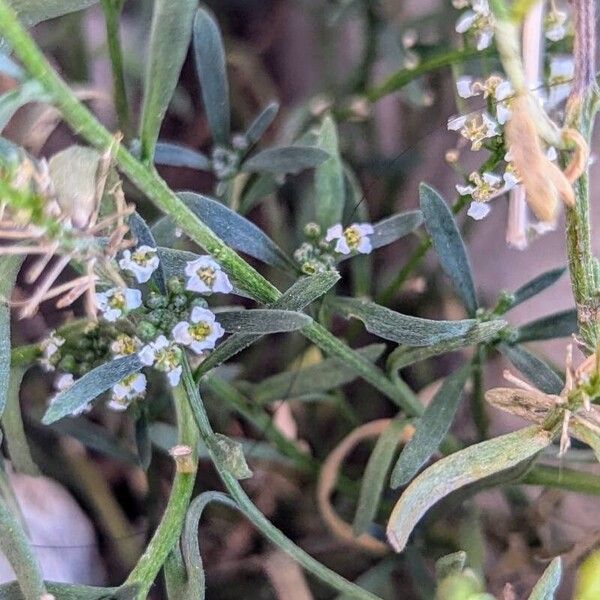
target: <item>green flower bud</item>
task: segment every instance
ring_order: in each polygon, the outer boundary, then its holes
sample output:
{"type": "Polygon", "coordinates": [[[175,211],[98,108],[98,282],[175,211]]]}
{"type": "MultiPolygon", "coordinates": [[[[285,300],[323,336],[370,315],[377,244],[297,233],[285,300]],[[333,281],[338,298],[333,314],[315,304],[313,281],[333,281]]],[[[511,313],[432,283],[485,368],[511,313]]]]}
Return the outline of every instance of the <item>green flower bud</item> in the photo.
{"type": "Polygon", "coordinates": [[[148,341],[152,340],[156,337],[157,333],[157,329],[154,324],[148,321],[141,321],[138,325],[136,329],[136,335],[143,341],[148,341]]]}
{"type": "Polygon", "coordinates": [[[199,297],[194,297],[190,303],[190,308],[193,308],[197,306],[204,308],[208,308],[208,303],[203,298],[199,297]]]}
{"type": "Polygon", "coordinates": [[[309,222],[304,227],[304,234],[307,238],[312,239],[316,239],[320,237],[322,232],[320,227],[317,223],[309,222]]]}
{"type": "Polygon", "coordinates": [[[174,309],[178,311],[182,309],[187,307],[189,302],[188,298],[185,294],[179,293],[172,297],[171,305],[174,309]]]}
{"type": "Polygon", "coordinates": [[[60,370],[70,373],[74,373],[77,367],[77,364],[73,355],[70,354],[63,356],[58,364],[60,370]]]}
{"type": "Polygon", "coordinates": [[[145,302],[146,306],[152,309],[162,308],[166,307],[168,303],[167,299],[163,296],[155,292],[151,292],[145,302]]]}
{"type": "Polygon", "coordinates": [[[185,290],[184,281],[180,278],[175,276],[171,277],[167,283],[167,288],[171,293],[176,294],[182,294],[185,290]]]}
{"type": "Polygon", "coordinates": [[[156,309],[149,313],[146,317],[146,321],[156,326],[160,326],[164,317],[165,313],[165,309],[156,309]]]}

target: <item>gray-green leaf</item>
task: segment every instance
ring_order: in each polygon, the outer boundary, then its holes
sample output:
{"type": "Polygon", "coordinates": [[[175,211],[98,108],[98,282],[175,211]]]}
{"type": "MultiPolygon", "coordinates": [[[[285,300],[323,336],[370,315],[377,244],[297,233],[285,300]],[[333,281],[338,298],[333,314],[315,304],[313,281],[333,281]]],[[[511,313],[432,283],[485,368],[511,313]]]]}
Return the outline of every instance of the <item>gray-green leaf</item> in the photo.
{"type": "Polygon", "coordinates": [[[263,135],[269,127],[275,118],[279,109],[279,102],[272,102],[266,107],[261,112],[254,120],[248,128],[245,135],[246,140],[249,145],[255,144],[263,135]]]}
{"type": "Polygon", "coordinates": [[[443,270],[450,279],[469,314],[474,315],[478,306],[470,265],[465,246],[453,216],[446,203],[437,191],[425,184],[421,184],[419,188],[421,210],[425,220],[425,225],[443,270]]]}
{"type": "Polygon", "coordinates": [[[47,410],[42,420],[43,424],[50,424],[70,414],[84,406],[127,376],[139,371],[143,366],[138,356],[134,354],[107,362],[95,368],[76,381],[72,386],[58,394],[47,410]]]}
{"type": "Polygon", "coordinates": [[[319,148],[308,146],[286,146],[282,147],[269,148],[254,155],[245,161],[241,166],[241,170],[248,172],[256,172],[269,173],[278,175],[285,174],[296,174],[307,169],[313,168],[321,164],[329,158],[329,154],[323,150],[319,148]]]}
{"type": "Polygon", "coordinates": [[[230,128],[230,116],[229,93],[224,46],[217,22],[211,12],[203,7],[196,12],[193,25],[193,40],[197,72],[201,87],[201,91],[209,127],[215,143],[225,147],[229,144],[230,128]]]}
{"type": "Polygon", "coordinates": [[[362,481],[357,507],[353,523],[353,535],[358,536],[365,532],[377,514],[385,482],[388,476],[395,453],[407,423],[406,419],[392,420],[389,425],[380,435],[368,461],[362,481]]]}
{"type": "Polygon", "coordinates": [[[337,129],[334,120],[328,115],[323,120],[317,139],[317,146],[329,153],[329,158],[318,166],[315,172],[315,195],[316,217],[317,223],[324,229],[342,221],[345,200],[344,171],[339,151],[337,129]]]}
{"type": "Polygon", "coordinates": [[[236,213],[217,201],[192,192],[182,192],[177,194],[193,212],[215,233],[229,246],[261,261],[284,270],[290,270],[295,268],[292,262],[278,246],[259,228],[246,218],[236,213]]]}
{"type": "Polygon", "coordinates": [[[227,332],[246,334],[254,334],[261,335],[274,333],[295,331],[307,325],[311,322],[311,317],[300,312],[274,309],[250,309],[248,310],[229,310],[217,313],[217,320],[227,332]]]}
{"type": "Polygon", "coordinates": [[[141,146],[141,160],[150,162],[153,158],[155,145],[158,138],[160,127],[178,81],[180,72],[188,49],[191,34],[193,14],[197,6],[197,0],[179,0],[175,2],[168,0],[155,0],[150,35],[149,48],[146,64],[143,101],[139,135],[141,146]]]}
{"type": "Polygon", "coordinates": [[[507,310],[520,304],[540,293],[557,282],[566,271],[565,267],[560,267],[546,272],[533,279],[516,290],[513,295],[513,298],[507,310]]]}
{"type": "Polygon", "coordinates": [[[556,591],[557,591],[560,584],[562,567],[560,557],[556,557],[552,561],[534,587],[528,599],[529,600],[554,600],[556,591]]]}
{"type": "Polygon", "coordinates": [[[211,162],[209,158],[200,152],[173,143],[161,142],[157,142],[154,154],[154,160],[155,164],[176,167],[182,167],[204,171],[211,171],[211,162]]]}
{"type": "Polygon", "coordinates": [[[559,394],[564,386],[564,383],[557,373],[544,362],[521,346],[514,346],[506,344],[501,344],[498,348],[503,355],[524,375],[539,389],[543,392],[549,394],[559,394]]]}
{"type": "Polygon", "coordinates": [[[471,370],[469,363],[447,377],[435,395],[417,424],[415,433],[412,438],[403,449],[391,475],[391,487],[395,489],[411,480],[438,448],[449,429],[459,404],[463,388],[471,370]]]}
{"type": "Polygon", "coordinates": [[[36,80],[28,80],[18,87],[6,92],[0,96],[0,132],[4,129],[17,110],[29,103],[34,102],[50,102],[50,97],[40,83],[36,80]]]}
{"type": "Polygon", "coordinates": [[[410,316],[402,314],[372,302],[351,298],[336,297],[330,300],[332,307],[338,312],[346,317],[354,317],[362,321],[368,331],[382,338],[408,346],[429,346],[443,341],[466,336],[469,331],[477,325],[477,321],[472,319],[453,321],[439,321],[410,316]]]}
{"type": "Polygon", "coordinates": [[[450,455],[437,462],[422,473],[408,486],[395,506],[388,522],[387,533],[389,541],[397,552],[402,552],[413,529],[427,511],[435,504],[450,493],[469,484],[512,467],[541,451],[552,442],[552,435],[538,426],[533,426],[474,445],[450,455]]]}
{"type": "Polygon", "coordinates": [[[8,0],[8,4],[12,6],[16,12],[22,24],[26,27],[31,27],[37,23],[87,8],[98,2],[98,0],[8,0]]]}
{"type": "Polygon", "coordinates": [[[552,339],[564,337],[568,337],[577,332],[577,315],[575,309],[570,309],[546,316],[517,328],[517,337],[516,342],[521,343],[529,341],[536,341],[552,339]]]}

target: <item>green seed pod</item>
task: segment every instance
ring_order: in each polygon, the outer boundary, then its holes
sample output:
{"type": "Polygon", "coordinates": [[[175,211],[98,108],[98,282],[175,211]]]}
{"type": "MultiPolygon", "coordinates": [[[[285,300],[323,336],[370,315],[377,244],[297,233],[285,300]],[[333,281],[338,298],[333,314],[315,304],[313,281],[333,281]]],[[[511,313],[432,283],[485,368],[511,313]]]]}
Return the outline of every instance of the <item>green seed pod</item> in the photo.
{"type": "Polygon", "coordinates": [[[167,283],[167,288],[171,293],[176,294],[182,294],[185,290],[184,283],[182,279],[178,277],[174,276],[175,277],[171,277],[167,283]]]}

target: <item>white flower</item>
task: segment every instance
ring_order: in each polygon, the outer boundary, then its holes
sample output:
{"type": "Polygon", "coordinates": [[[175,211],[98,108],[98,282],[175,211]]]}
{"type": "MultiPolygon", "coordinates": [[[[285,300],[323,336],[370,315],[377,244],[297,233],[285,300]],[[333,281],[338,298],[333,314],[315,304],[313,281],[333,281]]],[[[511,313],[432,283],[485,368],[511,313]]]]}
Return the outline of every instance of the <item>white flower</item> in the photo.
{"type": "Polygon", "coordinates": [[[335,251],[341,254],[347,255],[354,251],[363,254],[368,254],[373,250],[369,236],[373,234],[374,230],[372,225],[367,223],[355,223],[344,229],[340,223],[328,228],[325,239],[328,243],[336,240],[335,251]]]}
{"type": "Polygon", "coordinates": [[[472,201],[466,214],[475,220],[480,220],[486,217],[489,213],[491,209],[488,203],[472,201]]]}
{"type": "Polygon", "coordinates": [[[550,61],[550,72],[548,82],[549,89],[548,104],[551,107],[555,107],[565,100],[568,96],[570,92],[571,84],[574,74],[574,61],[572,56],[566,55],[554,55],[550,61]]]}
{"type": "Polygon", "coordinates": [[[566,29],[565,25],[567,20],[567,15],[565,12],[557,10],[554,7],[546,16],[544,24],[545,34],[546,38],[554,42],[562,40],[566,34],[566,29]]]}
{"type": "Polygon", "coordinates": [[[102,313],[103,317],[106,321],[113,322],[125,314],[129,311],[139,307],[142,303],[142,295],[140,290],[129,288],[120,288],[116,287],[108,290],[108,291],[95,294],[96,306],[102,313]]]}
{"type": "MultiPolygon", "coordinates": [[[[465,99],[476,96],[483,95],[484,99],[491,97],[494,99],[496,107],[496,118],[499,124],[504,125],[510,115],[510,105],[514,92],[510,82],[497,75],[492,75],[484,80],[474,80],[468,76],[459,77],[456,82],[457,91],[459,96],[465,99]]],[[[485,116],[482,116],[482,120],[485,121],[485,116]]]]}
{"type": "Polygon", "coordinates": [[[483,50],[489,46],[493,37],[494,29],[494,20],[487,0],[473,0],[472,5],[472,10],[468,10],[461,15],[456,23],[455,30],[459,33],[463,34],[469,31],[475,36],[477,50],[483,50]]]}
{"type": "Polygon", "coordinates": [[[185,268],[185,273],[188,277],[186,285],[186,290],[202,293],[208,293],[217,292],[228,293],[232,291],[233,287],[227,275],[221,269],[220,265],[213,259],[209,256],[202,256],[195,260],[187,262],[185,268]]]}
{"type": "Polygon", "coordinates": [[[511,101],[514,96],[514,91],[509,81],[504,80],[496,86],[494,93],[494,97],[496,101],[496,117],[499,124],[504,125],[511,115],[511,111],[510,107],[511,101]]]}
{"type": "Polygon", "coordinates": [[[192,351],[198,354],[215,347],[216,340],[223,336],[224,332],[223,328],[215,319],[215,315],[209,310],[197,306],[193,308],[190,317],[190,321],[181,321],[172,330],[173,339],[178,343],[190,347],[192,351]]]}
{"type": "Polygon", "coordinates": [[[53,330],[49,337],[41,343],[42,357],[38,360],[45,371],[55,371],[55,364],[60,347],[65,343],[65,339],[57,335],[53,330]]]}
{"type": "Polygon", "coordinates": [[[143,245],[136,248],[133,252],[126,250],[123,253],[123,258],[118,262],[121,268],[132,273],[138,283],[144,283],[148,281],[153,273],[159,266],[159,259],[157,255],[157,249],[146,245],[143,245]]]}
{"type": "Polygon", "coordinates": [[[115,358],[119,358],[133,354],[138,351],[141,346],[141,342],[138,338],[127,335],[127,334],[122,333],[117,335],[116,339],[111,344],[110,348],[115,358]]]}
{"type": "Polygon", "coordinates": [[[460,135],[471,142],[471,149],[475,151],[480,150],[485,139],[492,138],[498,135],[499,133],[497,124],[491,116],[486,113],[479,114],[475,113],[473,114],[460,116],[450,118],[447,126],[449,130],[459,131],[460,135]]]}
{"type": "Polygon", "coordinates": [[[486,172],[481,175],[474,171],[469,177],[470,185],[456,185],[457,191],[462,195],[471,195],[473,201],[470,206],[467,214],[475,220],[481,220],[489,214],[490,208],[487,202],[492,199],[504,193],[516,184],[517,181],[514,175],[505,173],[502,178],[495,174],[486,172]]]}
{"type": "Polygon", "coordinates": [[[176,344],[169,342],[165,336],[161,335],[155,340],[142,348],[138,355],[143,365],[152,366],[158,370],[166,373],[171,386],[175,387],[179,382],[182,370],[180,351],[176,344]]]}
{"type": "Polygon", "coordinates": [[[122,411],[126,409],[133,400],[143,397],[146,390],[146,378],[144,374],[140,373],[135,373],[126,377],[112,387],[113,393],[111,399],[108,403],[108,407],[117,411],[122,411]]]}
{"type": "Polygon", "coordinates": [[[479,95],[473,88],[473,78],[469,76],[460,76],[456,81],[456,85],[458,96],[465,99],[479,95]]]}

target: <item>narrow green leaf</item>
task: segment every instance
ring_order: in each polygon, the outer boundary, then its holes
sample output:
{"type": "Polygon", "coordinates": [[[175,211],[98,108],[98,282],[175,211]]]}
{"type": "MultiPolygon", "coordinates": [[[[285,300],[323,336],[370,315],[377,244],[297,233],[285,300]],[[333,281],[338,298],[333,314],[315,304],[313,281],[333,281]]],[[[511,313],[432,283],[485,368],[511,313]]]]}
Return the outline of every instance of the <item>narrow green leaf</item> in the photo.
{"type": "Polygon", "coordinates": [[[370,236],[371,244],[374,249],[388,245],[392,243],[414,231],[423,224],[423,213],[419,210],[414,210],[396,214],[374,224],[374,233],[370,236]]]}
{"type": "Polygon", "coordinates": [[[58,394],[47,410],[42,420],[43,424],[50,424],[70,414],[84,406],[127,376],[140,370],[143,366],[136,354],[106,362],[92,370],[76,381],[72,386],[58,394]]]}
{"type": "Polygon", "coordinates": [[[139,459],[139,463],[145,471],[149,468],[152,458],[152,446],[149,431],[149,426],[147,414],[143,411],[137,419],[135,423],[135,437],[138,455],[139,459]]]}
{"type": "MultiPolygon", "coordinates": [[[[355,371],[339,360],[334,358],[327,358],[316,364],[298,369],[294,369],[274,375],[263,380],[252,389],[252,398],[259,403],[265,403],[284,398],[295,398],[309,394],[324,392],[338,388],[354,380],[359,376],[355,371]]],[[[383,354],[386,345],[380,344],[374,344],[356,350],[373,363],[383,354]]]]}
{"type": "MultiPolygon", "coordinates": [[[[327,292],[341,277],[336,273],[321,273],[308,277],[302,277],[283,293],[280,299],[271,306],[275,309],[294,310],[300,311],[327,292]]],[[[234,333],[209,354],[195,373],[196,379],[243,350],[261,338],[262,335],[234,333]]]]}
{"type": "Polygon", "coordinates": [[[544,392],[550,394],[559,394],[564,387],[564,383],[557,373],[544,362],[521,346],[514,346],[506,344],[500,344],[498,347],[501,353],[524,375],[539,389],[544,392]]]}
{"type": "MultiPolygon", "coordinates": [[[[151,231],[144,219],[136,211],[128,217],[128,223],[131,233],[136,239],[138,245],[146,245],[157,249],[157,244],[151,231]]],[[[158,267],[152,274],[150,280],[158,289],[162,294],[166,293],[165,275],[162,266],[160,262],[158,267]]]]}
{"type": "Polygon", "coordinates": [[[25,433],[23,423],[20,402],[20,388],[26,369],[21,367],[10,369],[10,375],[7,382],[7,401],[1,423],[8,450],[14,469],[18,472],[33,476],[39,475],[39,470],[32,457],[25,433]]]}
{"type": "Polygon", "coordinates": [[[324,151],[318,148],[307,146],[287,146],[266,149],[254,155],[242,163],[241,167],[241,171],[252,172],[269,173],[277,175],[286,174],[296,174],[308,169],[316,167],[329,158],[329,155],[324,151]]]}
{"type": "Polygon", "coordinates": [[[391,475],[391,486],[394,490],[412,479],[438,448],[449,430],[459,404],[462,390],[471,371],[471,365],[467,364],[447,377],[435,395],[417,424],[415,433],[412,438],[403,449],[391,475]]]}
{"type": "Polygon", "coordinates": [[[242,214],[247,214],[249,211],[271,195],[277,190],[278,186],[276,179],[276,175],[266,173],[254,176],[250,182],[245,188],[240,202],[239,211],[242,214]]]}
{"type": "Polygon", "coordinates": [[[317,146],[328,153],[329,158],[318,166],[315,172],[315,188],[316,222],[324,229],[342,221],[345,200],[344,177],[344,171],[339,150],[337,127],[331,116],[326,116],[323,120],[317,139],[317,146]]]}
{"type": "MultiPolygon", "coordinates": [[[[119,588],[105,588],[63,583],[46,582],[46,586],[49,593],[53,594],[57,600],[134,600],[137,593],[137,586],[122,586],[119,588]]],[[[22,593],[17,582],[12,582],[0,585],[0,597],[3,600],[27,600],[22,593]]]]}
{"type": "Polygon", "coordinates": [[[217,320],[227,332],[246,334],[252,334],[263,335],[272,333],[287,332],[295,331],[303,327],[311,322],[311,317],[300,312],[275,309],[250,309],[248,310],[229,310],[217,313],[217,320]]]}
{"type": "Polygon", "coordinates": [[[407,423],[404,418],[392,421],[379,437],[368,461],[361,484],[359,498],[353,522],[353,535],[358,536],[365,532],[376,517],[385,483],[388,477],[396,449],[401,439],[402,433],[407,423]]]}
{"type": "Polygon", "coordinates": [[[158,138],[160,128],[179,78],[180,73],[188,48],[192,30],[193,14],[197,6],[197,0],[179,0],[175,2],[168,0],[154,0],[154,5],[144,81],[144,90],[139,135],[141,146],[141,159],[146,162],[153,160],[155,145],[158,138]]]}
{"type": "Polygon", "coordinates": [[[392,511],[387,528],[388,539],[397,552],[401,552],[404,548],[411,532],[426,512],[435,504],[450,493],[471,483],[515,466],[547,447],[552,441],[551,434],[537,426],[533,426],[474,445],[443,458],[422,472],[406,489],[392,511]]]}
{"type": "Polygon", "coordinates": [[[559,280],[566,270],[563,266],[543,273],[521,287],[514,292],[512,301],[507,309],[512,308],[522,303],[540,293],[551,286],[559,280]]]}
{"type": "Polygon", "coordinates": [[[78,418],[65,419],[52,424],[50,428],[61,434],[70,436],[76,439],[87,447],[106,456],[131,465],[139,465],[139,461],[136,455],[128,449],[122,446],[116,438],[106,429],[98,425],[87,419],[76,417],[78,418]]]}
{"type": "Polygon", "coordinates": [[[4,129],[17,110],[29,103],[34,102],[50,102],[50,97],[40,83],[36,80],[28,80],[18,87],[6,92],[0,96],[0,132],[4,129]]]}
{"type": "Polygon", "coordinates": [[[222,39],[217,22],[211,12],[204,8],[200,8],[196,13],[193,24],[193,41],[197,71],[208,124],[214,140],[217,145],[225,146],[229,145],[230,127],[230,113],[229,96],[225,52],[222,39]]]}
{"type": "Polygon", "coordinates": [[[443,270],[450,279],[469,314],[474,315],[478,306],[470,265],[465,246],[449,207],[437,191],[425,184],[421,184],[419,189],[421,210],[425,220],[425,225],[443,270]]]}
{"type": "Polygon", "coordinates": [[[466,336],[477,324],[476,320],[472,319],[453,321],[439,321],[410,316],[402,314],[372,302],[353,298],[335,297],[328,301],[335,310],[347,318],[354,317],[362,321],[368,331],[382,338],[408,346],[429,346],[443,341],[466,336]]]}
{"type": "Polygon", "coordinates": [[[507,326],[507,322],[499,319],[494,319],[490,321],[478,323],[462,337],[446,340],[430,346],[413,348],[401,345],[396,348],[388,357],[387,366],[390,371],[396,371],[431,357],[455,351],[464,347],[476,344],[490,342],[503,329],[507,326]]]}
{"type": "Polygon", "coordinates": [[[229,246],[261,261],[284,270],[296,269],[294,264],[276,244],[259,228],[244,217],[236,213],[219,202],[204,196],[190,192],[184,192],[177,194],[193,212],[229,246]]]}
{"type": "Polygon", "coordinates": [[[519,343],[552,339],[564,337],[568,337],[577,332],[577,315],[575,309],[570,309],[546,316],[517,328],[516,332],[517,336],[516,342],[519,343]]]}
{"type": "Polygon", "coordinates": [[[8,394],[8,387],[7,383],[9,380],[11,356],[11,347],[10,308],[9,303],[16,278],[23,261],[23,258],[19,256],[5,256],[0,259],[0,382],[1,386],[0,393],[0,419],[2,416],[7,402],[8,394]]]}
{"type": "Polygon", "coordinates": [[[279,102],[272,102],[266,106],[255,119],[248,128],[245,135],[246,140],[249,145],[253,145],[261,138],[272,123],[276,116],[279,109],[279,102]]]}
{"type": "Polygon", "coordinates": [[[210,159],[200,152],[173,143],[159,142],[155,146],[154,159],[155,164],[176,167],[182,167],[204,171],[210,171],[212,165],[210,159]]]}
{"type": "Polygon", "coordinates": [[[528,599],[529,600],[554,600],[557,591],[561,581],[562,569],[561,558],[556,556],[552,561],[534,587],[528,599]]]}
{"type": "Polygon", "coordinates": [[[37,23],[87,8],[98,2],[98,0],[8,0],[8,4],[12,6],[16,12],[22,24],[27,27],[31,27],[37,23]]]}

